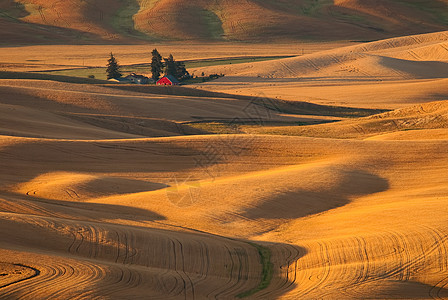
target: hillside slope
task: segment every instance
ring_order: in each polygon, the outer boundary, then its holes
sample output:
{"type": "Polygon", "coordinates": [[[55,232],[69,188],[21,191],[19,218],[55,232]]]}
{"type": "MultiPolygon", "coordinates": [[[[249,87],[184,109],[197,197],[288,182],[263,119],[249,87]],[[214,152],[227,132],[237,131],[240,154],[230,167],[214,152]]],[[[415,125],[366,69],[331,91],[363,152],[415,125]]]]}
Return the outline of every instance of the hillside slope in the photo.
{"type": "MultiPolygon", "coordinates": [[[[4,171],[0,175],[0,296],[7,299],[145,298],[182,299],[236,299],[249,294],[248,299],[301,299],[448,298],[448,213],[447,209],[448,179],[447,103],[443,102],[424,103],[445,96],[447,78],[412,81],[413,90],[428,95],[424,100],[416,96],[413,107],[401,103],[401,109],[373,116],[314,126],[293,126],[309,137],[256,134],[209,134],[189,126],[194,121],[227,121],[234,125],[249,118],[253,123],[276,122],[302,123],[306,116],[333,113],[343,108],[277,100],[270,98],[233,96],[185,88],[145,87],[118,85],[69,83],[32,79],[0,79],[0,165],[4,171]]],[[[364,45],[374,51],[391,51],[387,41],[364,45]]],[[[393,82],[383,92],[397,90],[402,86],[393,82]]],[[[320,92],[327,83],[316,81],[320,92]]],[[[411,50],[402,42],[401,52],[411,50]]],[[[432,39],[420,47],[431,47],[432,39]]],[[[428,62],[421,58],[410,63],[428,62]]]]}
{"type": "Polygon", "coordinates": [[[278,126],[259,128],[246,128],[245,132],[252,133],[263,133],[287,135],[294,135],[331,138],[370,139],[412,140],[441,139],[448,137],[448,101],[439,101],[421,104],[367,117],[349,120],[345,120],[337,123],[306,126],[278,126]]]}
{"type": "Polygon", "coordinates": [[[294,57],[268,61],[234,65],[214,66],[192,69],[195,74],[203,72],[207,74],[222,73],[227,76],[214,81],[195,85],[204,89],[242,95],[264,95],[292,101],[305,101],[327,105],[395,109],[407,105],[448,99],[448,87],[446,83],[448,76],[448,31],[400,37],[332,49],[294,57]]]}
{"type": "Polygon", "coordinates": [[[217,135],[211,136],[84,141],[54,140],[1,136],[0,164],[16,172],[1,174],[0,198],[1,250],[3,265],[19,264],[39,271],[39,275],[0,289],[7,298],[47,298],[57,294],[60,298],[106,296],[122,298],[131,293],[135,297],[204,298],[209,297],[231,299],[256,287],[263,278],[263,269],[255,245],[262,245],[270,250],[273,275],[269,285],[252,298],[373,298],[379,295],[383,298],[447,296],[447,223],[446,196],[448,179],[444,172],[447,166],[447,140],[419,141],[358,141],[294,137],[217,135]],[[221,147],[217,160],[209,160],[210,147],[221,147]]]}
{"type": "Polygon", "coordinates": [[[448,26],[447,8],[448,4],[447,0],[429,1],[404,1],[396,0],[392,1],[378,0],[372,1],[340,0],[336,1],[320,0],[290,0],[286,1],[262,0],[222,0],[214,1],[198,0],[194,1],[176,0],[115,0],[111,1],[97,0],[82,1],[9,0],[0,4],[0,21],[6,25],[2,27],[3,44],[52,43],[62,43],[67,41],[88,43],[123,42],[133,40],[204,40],[208,41],[235,40],[263,41],[270,40],[319,40],[376,39],[394,36],[446,30],[448,26]],[[20,40],[12,33],[21,31],[20,40]]]}
{"type": "Polygon", "coordinates": [[[79,84],[46,80],[33,80],[5,79],[0,81],[0,96],[2,100],[0,104],[0,134],[15,136],[49,138],[98,139],[157,137],[204,134],[208,132],[191,127],[189,123],[216,122],[236,123],[241,122],[285,122],[289,123],[300,122],[316,122],[339,118],[353,114],[370,115],[376,111],[315,105],[308,103],[289,104],[277,102],[272,99],[264,99],[253,97],[238,97],[226,94],[213,93],[187,88],[169,88],[154,86],[110,85],[79,84]],[[263,106],[266,101],[272,109],[263,106]]]}
{"type": "Polygon", "coordinates": [[[448,77],[448,31],[442,31],[433,33],[400,37],[388,39],[328,50],[306,55],[269,61],[232,65],[198,68],[193,72],[223,73],[229,76],[275,78],[315,78],[320,79],[337,78],[351,78],[356,79],[363,78],[370,79],[374,78],[389,79],[443,78],[448,77]]]}

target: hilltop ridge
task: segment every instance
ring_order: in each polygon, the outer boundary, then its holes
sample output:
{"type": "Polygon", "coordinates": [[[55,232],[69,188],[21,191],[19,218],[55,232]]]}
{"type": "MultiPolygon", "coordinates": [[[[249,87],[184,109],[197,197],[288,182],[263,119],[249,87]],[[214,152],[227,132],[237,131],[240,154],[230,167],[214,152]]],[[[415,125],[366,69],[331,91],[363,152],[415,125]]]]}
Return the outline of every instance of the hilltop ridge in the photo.
{"type": "Polygon", "coordinates": [[[0,5],[0,21],[3,44],[68,43],[85,43],[89,44],[184,40],[197,41],[251,41],[326,40],[372,40],[405,35],[448,30],[447,0],[429,1],[406,1],[396,0],[392,1],[378,0],[369,2],[356,0],[291,0],[285,1],[263,0],[248,0],[244,1],[230,0],[207,1],[203,0],[190,1],[180,0],[101,0],[75,1],[9,0],[0,5]]]}

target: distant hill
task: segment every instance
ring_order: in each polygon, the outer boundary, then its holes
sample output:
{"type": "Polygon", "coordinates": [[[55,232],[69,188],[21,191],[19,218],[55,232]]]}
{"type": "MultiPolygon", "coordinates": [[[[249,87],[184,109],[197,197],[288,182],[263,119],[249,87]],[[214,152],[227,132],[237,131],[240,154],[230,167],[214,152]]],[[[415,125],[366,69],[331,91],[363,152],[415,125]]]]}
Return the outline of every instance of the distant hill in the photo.
{"type": "Polygon", "coordinates": [[[54,0],[5,0],[0,3],[0,43],[4,45],[45,43],[82,43],[87,44],[179,40],[206,41],[277,41],[300,40],[372,40],[404,35],[448,30],[448,0],[374,0],[370,1],[354,0],[218,0],[71,0],[64,1],[54,0]]]}
{"type": "Polygon", "coordinates": [[[308,55],[286,58],[273,61],[227,65],[214,66],[192,69],[194,73],[218,74],[222,73],[228,76],[274,78],[302,78],[306,77],[335,78],[380,78],[397,79],[448,78],[448,30],[434,33],[406,36],[366,43],[362,43],[346,47],[328,50],[308,55]]]}

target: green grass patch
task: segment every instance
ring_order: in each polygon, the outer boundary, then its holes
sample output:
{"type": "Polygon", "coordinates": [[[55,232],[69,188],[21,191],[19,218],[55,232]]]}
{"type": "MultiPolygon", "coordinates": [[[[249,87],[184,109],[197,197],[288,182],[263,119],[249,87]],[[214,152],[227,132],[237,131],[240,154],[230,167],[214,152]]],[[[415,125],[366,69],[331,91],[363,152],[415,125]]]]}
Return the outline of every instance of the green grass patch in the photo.
{"type": "MultiPolygon", "coordinates": [[[[292,13],[302,14],[302,7],[295,2],[291,1],[271,1],[273,2],[268,5],[270,5],[276,9],[282,11],[292,13]]],[[[261,2],[266,2],[265,0],[261,0],[261,2]]]]}
{"type": "Polygon", "coordinates": [[[219,77],[209,77],[205,76],[203,77],[193,77],[182,81],[182,85],[186,85],[202,83],[218,79],[219,77]]]}
{"type": "MultiPolygon", "coordinates": [[[[111,21],[111,24],[115,30],[121,34],[127,36],[142,39],[150,40],[150,37],[144,33],[139,31],[135,28],[135,24],[133,18],[139,11],[141,6],[141,1],[133,0],[125,0],[122,6],[113,17],[111,21]]],[[[149,3],[156,2],[158,0],[153,1],[149,0],[150,1],[144,1],[149,3]]]]}
{"type": "Polygon", "coordinates": [[[61,70],[55,71],[35,72],[35,74],[42,74],[57,75],[75,77],[83,78],[87,78],[91,75],[92,75],[97,79],[101,80],[105,80],[107,79],[106,72],[106,68],[78,68],[80,69],[61,70]]]}
{"type": "Polygon", "coordinates": [[[193,77],[195,78],[190,78],[183,81],[182,84],[184,85],[188,85],[202,83],[208,81],[205,77],[193,77]]]}
{"type": "Polygon", "coordinates": [[[421,130],[436,129],[434,128],[402,128],[398,130],[401,131],[414,131],[421,130]]]}
{"type": "Polygon", "coordinates": [[[0,17],[6,18],[16,22],[20,22],[18,19],[28,16],[30,14],[22,3],[16,2],[18,3],[11,3],[10,6],[5,9],[1,10],[0,11],[0,17]]]}
{"type": "Polygon", "coordinates": [[[202,21],[206,24],[206,26],[208,33],[209,37],[213,39],[218,40],[222,39],[224,35],[224,31],[222,27],[222,22],[218,16],[212,11],[208,10],[205,10],[201,11],[201,17],[202,21]]]}
{"type": "Polygon", "coordinates": [[[356,24],[360,24],[371,25],[370,22],[368,22],[366,18],[360,15],[352,14],[348,14],[335,11],[331,13],[333,14],[332,15],[341,20],[356,24]]]}
{"type": "MultiPolygon", "coordinates": [[[[36,73],[41,73],[54,75],[58,75],[69,76],[74,77],[87,78],[92,75],[97,79],[103,80],[107,80],[106,68],[100,67],[95,68],[94,66],[89,68],[82,68],[62,70],[49,71],[35,72],[36,73]]],[[[148,65],[130,66],[122,66],[120,72],[125,76],[131,73],[145,74],[150,73],[149,64],[148,65]]]]}
{"type": "Polygon", "coordinates": [[[268,99],[251,100],[254,105],[259,105],[267,109],[273,110],[275,112],[290,114],[304,115],[327,116],[343,118],[355,118],[364,117],[385,112],[388,110],[373,109],[355,108],[350,107],[334,106],[321,105],[307,102],[292,101],[268,99]]]}
{"type": "Polygon", "coordinates": [[[332,0],[307,0],[305,6],[302,7],[302,13],[305,15],[311,16],[315,16],[318,15],[319,11],[323,6],[328,5],[332,5],[334,1],[332,0]]]}
{"type": "Polygon", "coordinates": [[[203,123],[202,122],[198,123],[188,123],[189,126],[199,130],[214,134],[239,134],[243,132],[239,129],[239,126],[233,125],[229,125],[228,123],[216,122],[207,122],[203,123]]]}
{"type": "Polygon", "coordinates": [[[260,256],[260,261],[262,265],[262,272],[261,281],[257,287],[251,290],[242,293],[237,295],[238,298],[243,298],[251,296],[260,291],[268,287],[272,279],[273,275],[273,265],[271,261],[271,252],[268,248],[258,244],[250,242],[247,242],[251,245],[257,249],[260,256]]]}
{"type": "Polygon", "coordinates": [[[448,3],[445,1],[435,0],[431,1],[425,0],[392,0],[394,1],[415,9],[431,14],[437,22],[444,25],[448,25],[448,3]]]}
{"type": "Polygon", "coordinates": [[[62,82],[82,84],[109,84],[110,82],[102,80],[86,78],[73,77],[60,75],[56,75],[39,73],[19,72],[0,71],[0,79],[21,79],[44,80],[48,80],[62,82]]]}
{"type": "Polygon", "coordinates": [[[215,134],[240,134],[249,133],[249,134],[254,132],[263,134],[266,132],[268,135],[271,131],[270,128],[275,127],[291,127],[313,125],[327,123],[331,121],[318,121],[320,120],[305,122],[298,121],[294,122],[264,121],[242,121],[217,121],[204,121],[194,122],[188,123],[189,126],[208,133],[215,134]]]}

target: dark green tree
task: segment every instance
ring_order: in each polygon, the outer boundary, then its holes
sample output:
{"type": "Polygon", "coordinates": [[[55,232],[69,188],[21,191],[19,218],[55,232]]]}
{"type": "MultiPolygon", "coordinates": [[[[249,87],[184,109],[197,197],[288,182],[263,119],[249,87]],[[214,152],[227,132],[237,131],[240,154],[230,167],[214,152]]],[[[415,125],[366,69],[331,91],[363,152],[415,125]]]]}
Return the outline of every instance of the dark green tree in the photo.
{"type": "Polygon", "coordinates": [[[107,75],[107,79],[118,78],[122,77],[122,75],[120,72],[120,67],[112,52],[110,54],[110,58],[109,58],[106,71],[107,75]]]}
{"type": "Polygon", "coordinates": [[[177,74],[176,63],[174,59],[172,54],[170,54],[168,58],[164,58],[165,64],[165,75],[171,75],[177,78],[177,74]]]}
{"type": "Polygon", "coordinates": [[[162,57],[156,48],[152,51],[151,70],[152,74],[152,78],[155,80],[158,80],[163,70],[163,66],[162,57]]]}
{"type": "Polygon", "coordinates": [[[180,81],[187,79],[191,77],[189,73],[186,69],[184,62],[175,62],[176,68],[177,79],[180,81]]]}

